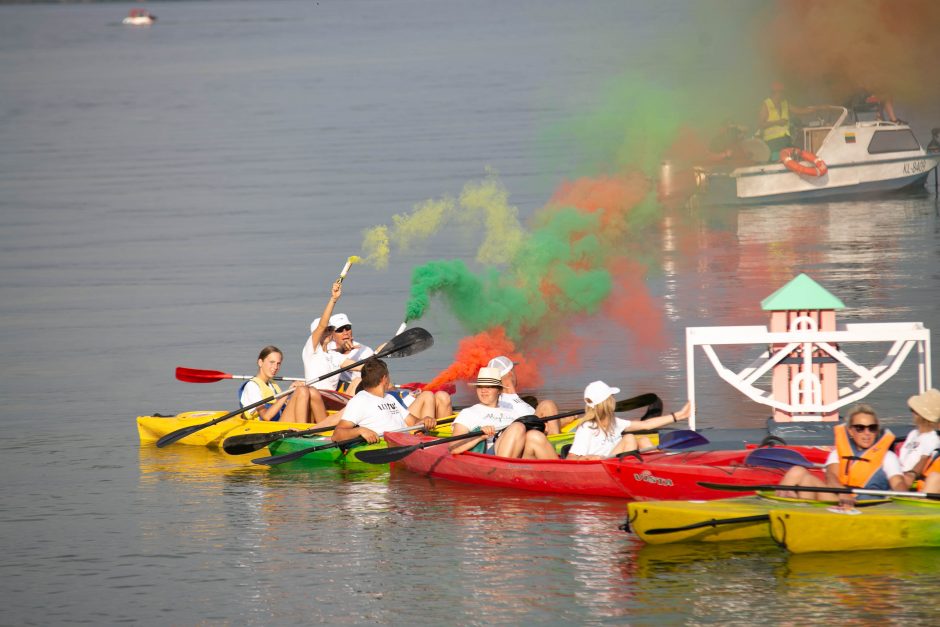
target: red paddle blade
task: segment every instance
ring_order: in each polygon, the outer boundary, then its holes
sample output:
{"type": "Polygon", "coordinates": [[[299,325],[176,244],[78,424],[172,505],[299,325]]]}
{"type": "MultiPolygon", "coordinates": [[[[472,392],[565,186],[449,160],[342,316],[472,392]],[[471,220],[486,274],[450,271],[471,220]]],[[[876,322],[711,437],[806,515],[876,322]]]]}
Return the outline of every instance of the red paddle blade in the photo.
{"type": "Polygon", "coordinates": [[[425,387],[427,384],[420,382],[410,382],[397,386],[403,389],[407,389],[418,392],[426,390],[434,392],[441,391],[447,392],[449,394],[456,394],[456,385],[453,383],[446,383],[434,388],[425,387]]]}
{"type": "Polygon", "coordinates": [[[182,367],[176,367],[176,378],[181,381],[193,383],[210,383],[233,378],[231,374],[219,371],[209,370],[194,369],[182,367]]]}

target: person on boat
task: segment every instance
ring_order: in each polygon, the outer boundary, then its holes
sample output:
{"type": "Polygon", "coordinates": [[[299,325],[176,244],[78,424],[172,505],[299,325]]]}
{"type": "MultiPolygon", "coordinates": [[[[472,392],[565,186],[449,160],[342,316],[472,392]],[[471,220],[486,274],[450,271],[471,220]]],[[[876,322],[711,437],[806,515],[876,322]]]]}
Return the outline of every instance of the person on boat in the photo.
{"type": "Polygon", "coordinates": [[[940,447],[940,435],[936,432],[940,421],[940,392],[936,389],[929,389],[922,394],[911,396],[908,400],[908,405],[913,415],[915,428],[908,434],[898,454],[902,466],[905,489],[910,489],[923,474],[940,447]]]}
{"type": "Polygon", "coordinates": [[[613,396],[620,392],[619,388],[609,386],[604,381],[594,381],[587,385],[584,393],[585,415],[583,422],[577,428],[573,442],[566,458],[571,459],[590,460],[607,458],[623,453],[651,447],[650,439],[642,436],[637,437],[631,432],[635,431],[661,428],[688,418],[691,413],[691,405],[688,401],[679,411],[642,421],[633,421],[619,418],[614,413],[616,401],[613,396]]]}
{"type": "Polygon", "coordinates": [[[377,442],[385,431],[423,424],[424,428],[431,430],[436,426],[438,418],[444,416],[436,416],[435,395],[428,391],[422,392],[406,407],[395,397],[388,393],[392,385],[387,365],[381,359],[370,358],[362,367],[359,391],[347,404],[332,436],[333,441],[340,441],[361,437],[371,444],[377,442]]]}
{"type": "MultiPolygon", "coordinates": [[[[356,341],[353,336],[352,323],[346,314],[338,313],[329,317],[329,324],[333,330],[328,349],[336,352],[352,362],[360,361],[372,356],[375,352],[373,349],[356,341]]],[[[347,371],[340,375],[338,390],[349,393],[355,393],[360,375],[359,371],[347,371]]]]}
{"type": "Polygon", "coordinates": [[[453,424],[453,435],[462,435],[477,430],[481,431],[478,437],[455,442],[450,445],[450,451],[454,454],[459,454],[483,444],[483,452],[504,457],[538,459],[552,459],[557,458],[554,448],[543,432],[537,429],[528,429],[524,423],[519,421],[515,410],[509,403],[501,404],[500,397],[503,390],[501,370],[487,366],[479,369],[477,379],[468,384],[476,388],[478,403],[459,412],[453,424]]]}
{"type": "MultiPolygon", "coordinates": [[[[317,390],[307,387],[304,382],[297,381],[292,384],[293,392],[245,413],[247,418],[268,421],[283,421],[297,423],[317,423],[326,426],[327,414],[322,397],[317,390]]],[[[242,407],[248,406],[280,393],[281,389],[274,381],[283,360],[283,353],[276,346],[265,346],[258,356],[258,372],[253,378],[245,382],[241,388],[239,394],[242,407]]]]}
{"type": "Polygon", "coordinates": [[[790,114],[794,113],[799,115],[808,113],[816,109],[812,107],[804,108],[791,105],[784,97],[785,87],[780,81],[774,81],[771,85],[771,93],[761,104],[758,127],[763,140],[771,150],[770,161],[777,161],[781,149],[791,146],[793,142],[790,131],[790,114]]]}
{"type": "Polygon", "coordinates": [[[328,346],[333,339],[333,329],[329,322],[335,305],[342,295],[341,281],[337,280],[332,285],[330,298],[321,315],[311,323],[310,328],[311,333],[306,340],[301,353],[304,369],[304,377],[315,389],[336,391],[340,380],[339,374],[320,381],[315,381],[321,376],[355,362],[334,350],[330,350],[328,346]]]}
{"type": "Polygon", "coordinates": [[[849,99],[845,104],[846,108],[853,112],[856,120],[860,119],[858,113],[864,113],[873,114],[875,119],[889,121],[895,123],[904,122],[897,118],[893,106],[893,101],[890,96],[874,94],[867,86],[861,85],[857,90],[849,99]]]}
{"type": "Polygon", "coordinates": [[[931,129],[932,138],[930,142],[926,148],[926,151],[930,153],[940,152],[940,127],[931,129]]]}
{"type": "MultiPolygon", "coordinates": [[[[825,479],[819,479],[802,466],[793,466],[785,473],[779,485],[819,487],[850,487],[877,490],[906,490],[900,461],[891,448],[895,436],[888,430],[881,432],[876,412],[869,405],[859,404],[850,410],[847,424],[834,426],[835,447],[825,462],[825,479]]],[[[854,509],[855,494],[843,494],[779,490],[777,495],[813,500],[837,500],[844,509],[854,509]]]]}
{"type": "MultiPolygon", "coordinates": [[[[514,368],[515,364],[511,359],[505,356],[496,356],[488,362],[487,367],[497,369],[500,375],[502,388],[499,398],[499,406],[510,410],[516,418],[533,415],[544,417],[559,414],[558,408],[554,401],[550,400],[537,401],[535,408],[519,395],[517,391],[517,380],[514,368]]],[[[545,423],[545,433],[550,435],[559,433],[561,428],[573,419],[569,418],[565,421],[555,420],[545,423]]]]}
{"type": "Polygon", "coordinates": [[[924,471],[924,478],[920,489],[924,492],[937,494],[940,493],[940,455],[939,457],[934,458],[924,471]]]}

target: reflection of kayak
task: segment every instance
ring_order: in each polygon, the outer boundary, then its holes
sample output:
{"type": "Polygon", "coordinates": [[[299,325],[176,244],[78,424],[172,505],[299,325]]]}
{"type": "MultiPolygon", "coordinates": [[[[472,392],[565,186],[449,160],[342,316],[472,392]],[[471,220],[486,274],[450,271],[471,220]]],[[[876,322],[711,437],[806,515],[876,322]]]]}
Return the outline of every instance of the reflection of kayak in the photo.
{"type": "Polygon", "coordinates": [[[723,542],[739,540],[770,539],[769,512],[782,508],[825,508],[831,504],[818,501],[809,501],[776,497],[769,494],[707,501],[658,501],[629,503],[627,520],[630,530],[647,543],[658,544],[685,542],[723,542]],[[652,530],[675,529],[693,527],[679,531],[648,534],[652,530]]]}
{"type": "Polygon", "coordinates": [[[830,553],[787,553],[786,574],[787,578],[827,578],[846,577],[855,580],[868,577],[873,573],[878,573],[882,578],[891,576],[909,578],[915,575],[936,577],[940,556],[940,548],[918,548],[871,551],[849,551],[839,554],[836,560],[830,553]]]}
{"type": "Polygon", "coordinates": [[[776,542],[793,553],[903,548],[910,547],[940,547],[940,502],[903,498],[875,508],[864,508],[848,513],[832,508],[817,508],[802,510],[787,508],[772,511],[770,525],[771,534],[776,542]]]}
{"type": "MultiPolygon", "coordinates": [[[[626,495],[636,500],[655,500],[688,499],[711,500],[740,495],[740,492],[728,492],[704,488],[697,484],[702,481],[739,485],[778,484],[784,473],[782,469],[745,465],[744,460],[751,451],[747,450],[732,451],[697,451],[656,453],[645,455],[640,459],[632,457],[604,460],[603,465],[626,495]]],[[[812,462],[823,462],[828,452],[810,447],[791,447],[798,450],[812,462]]]]}
{"type": "Polygon", "coordinates": [[[144,9],[131,9],[128,16],[121,21],[123,25],[141,26],[152,25],[158,18],[144,9]]]}
{"type": "MultiPolygon", "coordinates": [[[[625,497],[624,493],[603,468],[600,460],[541,460],[513,459],[477,453],[450,454],[446,444],[418,450],[396,462],[419,474],[473,484],[544,492],[590,496],[625,497]]],[[[403,433],[387,433],[386,438],[391,446],[410,446],[431,438],[403,433]]],[[[573,433],[549,437],[556,449],[573,440],[573,433]]]]}
{"type": "MultiPolygon", "coordinates": [[[[182,444],[220,448],[223,440],[232,436],[253,433],[267,433],[290,429],[301,430],[313,428],[315,425],[304,423],[272,422],[257,420],[251,420],[238,417],[228,419],[217,424],[200,430],[178,441],[182,444]]],[[[178,429],[208,422],[227,413],[222,411],[191,411],[172,416],[140,416],[136,419],[141,443],[151,443],[178,429]]]]}

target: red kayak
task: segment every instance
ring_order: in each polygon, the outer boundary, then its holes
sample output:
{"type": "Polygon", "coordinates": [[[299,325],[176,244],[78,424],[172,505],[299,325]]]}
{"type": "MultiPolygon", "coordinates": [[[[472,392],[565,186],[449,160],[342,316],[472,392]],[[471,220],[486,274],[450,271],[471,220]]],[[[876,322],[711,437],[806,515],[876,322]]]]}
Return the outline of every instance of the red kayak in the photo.
{"type": "MultiPolygon", "coordinates": [[[[641,459],[631,456],[603,460],[601,464],[628,497],[638,501],[655,500],[710,500],[742,495],[741,491],[729,492],[703,488],[697,484],[702,481],[739,485],[778,484],[785,473],[785,469],[745,464],[745,459],[753,450],[734,451],[713,451],[661,452],[644,454],[641,459]]],[[[780,447],[772,450],[777,452],[795,450],[812,463],[823,463],[828,455],[827,451],[812,447],[780,447]]],[[[809,470],[823,478],[822,469],[809,470]]]]}
{"type": "MultiPolygon", "coordinates": [[[[465,483],[552,493],[624,498],[628,496],[611,474],[605,471],[600,460],[523,460],[469,452],[456,455],[450,453],[447,444],[418,450],[394,463],[403,465],[408,469],[419,474],[465,483]]],[[[434,438],[406,433],[386,432],[385,437],[390,447],[414,445],[434,438]]]]}

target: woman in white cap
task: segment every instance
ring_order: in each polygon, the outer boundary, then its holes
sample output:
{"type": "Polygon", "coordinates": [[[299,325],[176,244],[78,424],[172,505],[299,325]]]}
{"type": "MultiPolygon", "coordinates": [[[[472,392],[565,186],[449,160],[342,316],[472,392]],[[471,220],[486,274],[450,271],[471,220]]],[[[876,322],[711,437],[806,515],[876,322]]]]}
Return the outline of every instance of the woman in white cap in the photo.
{"type": "Polygon", "coordinates": [[[480,437],[458,441],[452,444],[450,449],[453,454],[458,454],[472,449],[479,444],[484,443],[484,452],[504,457],[538,459],[548,459],[557,458],[554,448],[543,433],[537,429],[527,430],[524,424],[516,421],[517,416],[512,408],[500,404],[500,395],[502,391],[502,378],[499,368],[484,367],[479,370],[477,379],[468,384],[476,388],[479,403],[464,409],[457,415],[453,424],[453,435],[461,435],[480,429],[480,437]]]}
{"type": "Polygon", "coordinates": [[[666,416],[651,418],[644,421],[634,421],[618,418],[614,413],[616,401],[613,396],[620,392],[620,388],[612,387],[601,381],[594,381],[587,386],[584,393],[586,409],[584,419],[577,429],[567,459],[580,460],[600,459],[651,446],[651,442],[645,437],[638,438],[629,432],[644,430],[657,429],[688,418],[691,410],[691,405],[687,402],[683,408],[666,416]]]}
{"type": "Polygon", "coordinates": [[[940,437],[937,432],[938,424],[940,420],[940,392],[936,389],[929,389],[923,393],[912,396],[908,399],[908,405],[913,415],[914,428],[907,436],[898,454],[903,472],[903,477],[905,488],[910,488],[918,478],[924,474],[940,446],[940,437]]]}

